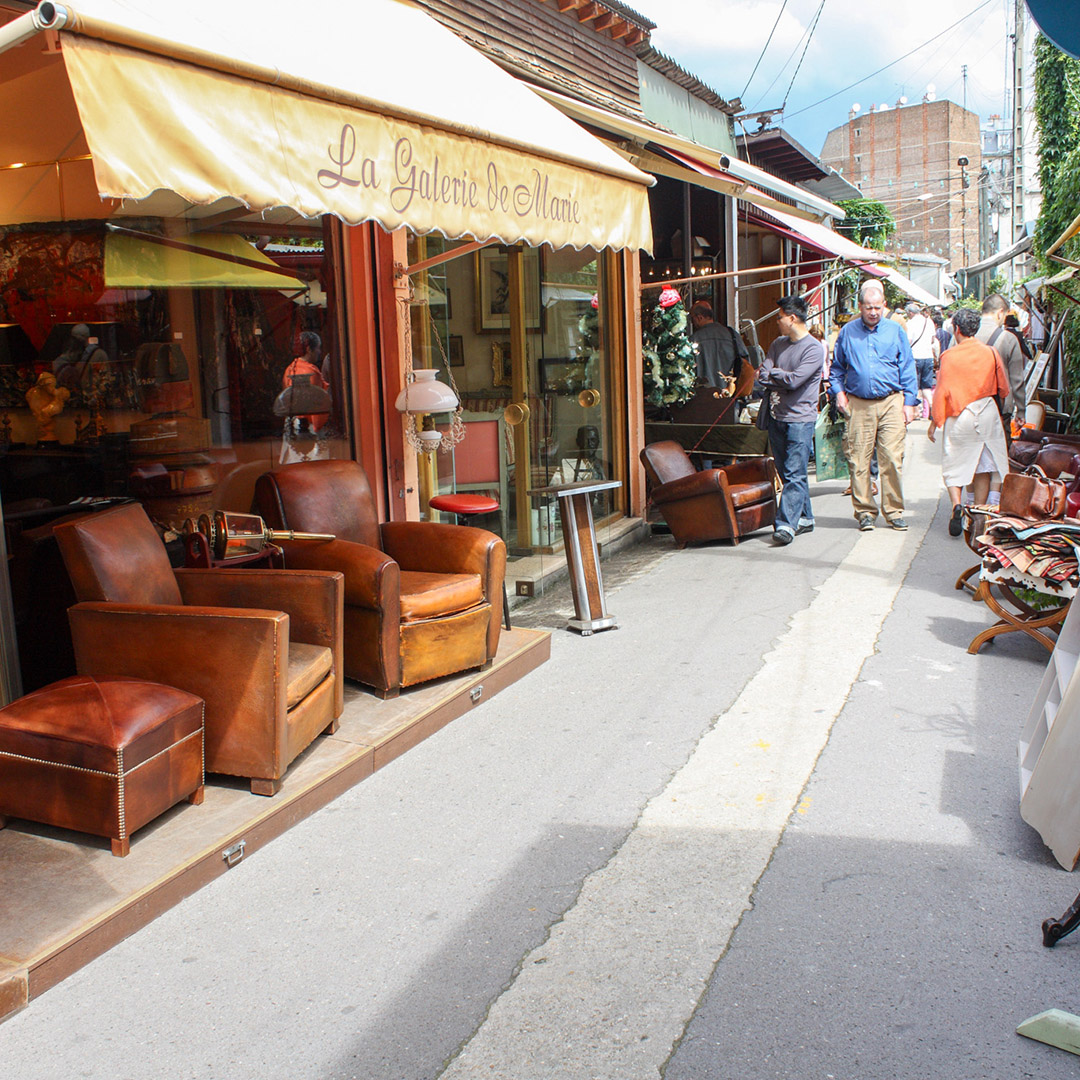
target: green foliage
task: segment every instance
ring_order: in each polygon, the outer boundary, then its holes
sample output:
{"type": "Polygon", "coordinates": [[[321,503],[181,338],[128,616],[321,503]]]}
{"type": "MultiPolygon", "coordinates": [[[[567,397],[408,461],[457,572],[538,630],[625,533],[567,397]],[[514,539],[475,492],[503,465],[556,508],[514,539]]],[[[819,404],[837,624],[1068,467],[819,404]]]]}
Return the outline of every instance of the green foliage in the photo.
{"type": "MultiPolygon", "coordinates": [[[[1064,54],[1041,34],[1035,44],[1036,71],[1034,107],[1040,142],[1039,175],[1043,198],[1034,238],[1034,251],[1038,260],[1040,273],[1050,275],[1058,272],[1062,265],[1045,257],[1045,252],[1069,227],[1080,211],[1080,62],[1064,54]]],[[[1064,332],[1063,343],[1066,358],[1067,408],[1071,415],[1071,428],[1080,414],[1080,397],[1074,388],[1080,385],[1080,320],[1073,314],[1064,332]]],[[[1071,260],[1080,257],[1080,238],[1074,237],[1055,253],[1071,260]]],[[[1057,287],[1080,303],[1080,284],[1068,280],[1057,287]]]]}
{"type": "Polygon", "coordinates": [[[953,302],[946,310],[946,314],[951,314],[960,309],[968,309],[981,312],[982,301],[974,296],[963,296],[958,300],[953,302]]]}
{"type": "Polygon", "coordinates": [[[881,201],[865,199],[840,200],[837,204],[845,213],[845,219],[835,225],[838,231],[860,245],[878,250],[883,250],[887,241],[897,230],[896,223],[889,209],[881,201]]]}
{"type": "Polygon", "coordinates": [[[990,280],[986,290],[985,296],[997,293],[1008,296],[1009,284],[1007,279],[1003,274],[999,273],[990,280]]]}
{"type": "Polygon", "coordinates": [[[656,305],[648,316],[643,338],[645,396],[648,404],[669,406],[683,404],[692,396],[697,380],[696,356],[698,351],[687,330],[688,320],[686,308],[679,302],[667,308],[656,305]]]}
{"type": "MultiPolygon", "coordinates": [[[[1035,113],[1040,135],[1039,170],[1043,201],[1036,229],[1034,247],[1041,261],[1045,251],[1069,226],[1080,210],[1080,62],[1066,55],[1041,34],[1036,41],[1035,113]]],[[[1076,257],[1077,240],[1068,241],[1060,255],[1076,257]]],[[[1043,261],[1043,272],[1053,272],[1057,264],[1043,261]]]]}

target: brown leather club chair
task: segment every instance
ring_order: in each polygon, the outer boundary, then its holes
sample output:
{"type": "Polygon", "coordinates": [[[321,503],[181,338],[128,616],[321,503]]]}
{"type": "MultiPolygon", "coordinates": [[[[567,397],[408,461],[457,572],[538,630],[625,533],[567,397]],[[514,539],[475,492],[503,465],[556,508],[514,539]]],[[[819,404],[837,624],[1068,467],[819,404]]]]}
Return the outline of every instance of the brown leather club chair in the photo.
{"type": "Polygon", "coordinates": [[[272,528],[331,533],[337,538],[330,543],[282,542],[288,566],[341,570],[345,576],[344,671],[347,677],[373,687],[382,697],[393,697],[404,687],[489,664],[495,656],[499,641],[502,592],[506,561],[505,543],[492,532],[466,526],[416,522],[380,523],[366,474],[358,463],[341,459],[290,464],[260,477],[256,485],[256,509],[272,528]]]}
{"type": "Polygon", "coordinates": [[[724,467],[698,471],[681,445],[673,440],[649,444],[641,451],[640,458],[651,483],[651,499],[669,527],[678,547],[682,548],[688,543],[730,538],[735,545],[742,536],[772,525],[775,520],[775,469],[772,457],[754,458],[724,467]]]}
{"type": "Polygon", "coordinates": [[[344,583],[340,574],[306,571],[249,569],[173,569],[158,534],[140,505],[129,504],[57,525],[54,531],[79,602],[68,611],[78,673],[98,677],[129,676],[183,689],[205,700],[205,770],[248,778],[254,794],[274,795],[290,762],[322,732],[333,733],[343,708],[342,641],[344,583]]]}

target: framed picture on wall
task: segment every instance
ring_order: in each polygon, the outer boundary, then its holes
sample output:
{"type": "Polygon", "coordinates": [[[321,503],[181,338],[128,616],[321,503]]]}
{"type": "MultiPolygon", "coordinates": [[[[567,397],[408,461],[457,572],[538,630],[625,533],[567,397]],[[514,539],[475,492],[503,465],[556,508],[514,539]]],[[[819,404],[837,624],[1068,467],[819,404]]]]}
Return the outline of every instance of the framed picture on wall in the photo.
{"type": "MultiPolygon", "coordinates": [[[[482,249],[476,253],[475,326],[477,333],[505,333],[510,327],[509,280],[509,257],[506,250],[497,246],[482,249]]],[[[539,329],[541,325],[540,280],[540,250],[535,248],[525,248],[524,253],[525,329],[539,329]]]]}
{"type": "Polygon", "coordinates": [[[510,342],[492,342],[492,355],[493,385],[510,387],[512,384],[511,349],[510,342]]]}
{"type": "Polygon", "coordinates": [[[463,337],[460,335],[450,335],[448,339],[448,360],[450,365],[459,367],[464,366],[463,343],[463,337]]]}

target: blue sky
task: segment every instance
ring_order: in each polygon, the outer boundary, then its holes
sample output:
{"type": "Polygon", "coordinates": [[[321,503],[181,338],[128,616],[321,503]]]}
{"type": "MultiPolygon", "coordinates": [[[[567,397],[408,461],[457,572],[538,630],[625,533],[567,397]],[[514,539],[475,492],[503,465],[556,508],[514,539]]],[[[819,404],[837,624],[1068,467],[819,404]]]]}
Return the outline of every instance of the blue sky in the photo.
{"type": "MultiPolygon", "coordinates": [[[[631,7],[657,24],[651,42],[727,99],[743,96],[744,109],[753,112],[786,104],[782,126],[814,153],[820,153],[827,131],[844,123],[856,102],[865,113],[872,104],[894,107],[902,96],[916,104],[928,91],[963,105],[966,91],[961,67],[967,64],[966,106],[985,120],[991,114],[1007,115],[1011,105],[1011,43],[1013,0],[907,0],[893,5],[837,0],[788,0],[781,15],[782,0],[628,0],[631,7]],[[820,7],[820,15],[800,66],[807,31],[820,7]],[[756,73],[750,77],[775,22],[776,30],[756,73]],[[859,81],[893,62],[897,62],[869,80],[859,81]],[[960,25],[930,41],[958,21],[960,25]]],[[[1029,41],[1036,31],[1028,21],[1029,41]]]]}

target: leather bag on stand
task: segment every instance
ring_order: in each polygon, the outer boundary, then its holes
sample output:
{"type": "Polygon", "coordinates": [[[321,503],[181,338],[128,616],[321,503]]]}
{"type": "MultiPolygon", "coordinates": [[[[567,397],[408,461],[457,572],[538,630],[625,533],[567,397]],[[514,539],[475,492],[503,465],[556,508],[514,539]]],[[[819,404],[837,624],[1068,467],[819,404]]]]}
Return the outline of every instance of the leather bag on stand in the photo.
{"type": "Polygon", "coordinates": [[[1009,473],[1003,478],[1000,501],[1000,514],[1034,520],[1061,519],[1065,513],[1068,487],[1064,481],[1048,478],[1039,466],[1031,466],[1022,473],[1009,473]]]}

